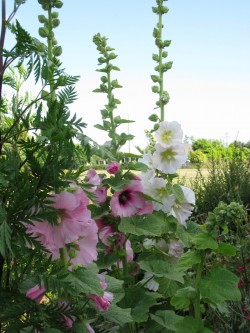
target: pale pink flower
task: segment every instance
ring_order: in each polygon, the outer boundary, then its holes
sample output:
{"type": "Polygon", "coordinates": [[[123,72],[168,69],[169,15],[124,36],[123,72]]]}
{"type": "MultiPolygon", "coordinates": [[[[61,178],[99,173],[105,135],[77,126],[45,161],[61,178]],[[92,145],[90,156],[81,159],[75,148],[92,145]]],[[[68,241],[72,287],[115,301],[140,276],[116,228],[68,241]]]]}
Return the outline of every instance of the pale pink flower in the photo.
{"type": "Polygon", "coordinates": [[[172,174],[176,173],[177,169],[183,165],[186,161],[187,160],[187,156],[184,149],[184,145],[180,143],[175,143],[169,146],[165,147],[164,147],[159,143],[155,145],[156,150],[153,155],[153,166],[160,171],[161,171],[167,174],[172,174]]]}
{"type": "Polygon", "coordinates": [[[51,206],[58,209],[58,225],[53,225],[46,221],[32,221],[33,225],[26,225],[27,229],[27,233],[34,237],[43,244],[44,247],[52,253],[52,257],[54,260],[59,258],[60,254],[59,253],[60,248],[65,248],[66,245],[77,242],[80,251],[76,251],[76,257],[70,262],[82,264],[85,266],[89,265],[92,261],[97,259],[97,253],[96,246],[98,241],[97,228],[95,221],[91,220],[91,213],[87,207],[89,200],[88,198],[82,189],[78,188],[73,192],[69,192],[65,191],[58,194],[53,195],[50,199],[52,202],[51,206]]]}
{"type": "Polygon", "coordinates": [[[162,145],[164,147],[168,147],[168,146],[173,144],[174,143],[181,143],[182,141],[183,133],[180,125],[178,122],[174,121],[170,122],[164,121],[159,124],[160,125],[158,129],[157,129],[155,133],[155,137],[156,141],[162,145]]]}
{"type": "Polygon", "coordinates": [[[110,204],[113,216],[128,217],[135,215],[139,215],[152,213],[153,209],[152,203],[144,198],[143,193],[143,188],[140,180],[132,180],[129,185],[125,186],[123,190],[115,193],[111,199],[110,204]]]}
{"type": "Polygon", "coordinates": [[[114,174],[118,173],[120,168],[120,164],[118,162],[112,161],[114,162],[110,162],[107,166],[106,169],[109,174],[114,174]]]}
{"type": "Polygon", "coordinates": [[[170,256],[178,259],[183,253],[184,251],[184,245],[181,240],[171,240],[169,245],[169,249],[168,253],[170,256]]]}
{"type": "Polygon", "coordinates": [[[114,236],[114,232],[112,231],[112,227],[110,226],[105,226],[101,228],[100,228],[98,233],[99,237],[99,238],[103,244],[107,245],[105,246],[110,246],[110,238],[114,236]]]}
{"type": "Polygon", "coordinates": [[[75,258],[70,259],[70,263],[73,264],[80,264],[86,267],[94,261],[97,260],[97,251],[96,247],[98,242],[98,229],[96,224],[94,220],[89,220],[82,228],[80,236],[77,242],[77,247],[78,245],[79,250],[76,251],[76,255],[75,258]]]}
{"type": "Polygon", "coordinates": [[[100,274],[96,275],[99,277],[101,286],[104,291],[104,292],[103,296],[99,296],[92,294],[87,297],[94,301],[96,308],[101,312],[108,310],[114,297],[113,293],[104,290],[108,289],[107,288],[107,285],[105,280],[105,276],[100,274]]]}
{"type": "Polygon", "coordinates": [[[102,180],[98,174],[97,174],[96,170],[92,169],[89,169],[86,175],[86,183],[88,184],[92,184],[93,186],[97,186],[101,184],[102,180]]]}
{"type": "Polygon", "coordinates": [[[101,188],[97,188],[94,193],[96,198],[96,201],[100,204],[104,203],[106,201],[107,193],[108,188],[106,187],[99,187],[101,188]]]}
{"type": "Polygon", "coordinates": [[[30,289],[26,292],[26,297],[31,299],[35,301],[38,305],[40,303],[46,292],[46,290],[43,284],[41,286],[37,285],[30,289]]]}

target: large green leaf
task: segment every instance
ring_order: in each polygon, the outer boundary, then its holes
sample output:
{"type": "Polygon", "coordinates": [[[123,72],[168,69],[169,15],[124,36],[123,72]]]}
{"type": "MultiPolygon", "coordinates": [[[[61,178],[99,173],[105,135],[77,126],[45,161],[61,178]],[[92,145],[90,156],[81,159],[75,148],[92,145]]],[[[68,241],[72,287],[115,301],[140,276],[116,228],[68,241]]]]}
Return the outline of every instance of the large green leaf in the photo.
{"type": "Polygon", "coordinates": [[[134,321],[138,322],[142,322],[147,321],[149,314],[149,308],[157,303],[157,299],[160,295],[150,292],[147,291],[143,288],[128,288],[130,289],[126,289],[124,299],[120,302],[120,306],[123,306],[127,308],[131,308],[131,314],[133,318],[134,321]]]}
{"type": "Polygon", "coordinates": [[[11,233],[12,231],[10,227],[7,222],[7,213],[5,209],[1,204],[0,207],[0,252],[4,258],[5,256],[7,248],[8,249],[11,251],[11,233]]]}
{"type": "Polygon", "coordinates": [[[214,250],[214,252],[228,256],[235,256],[238,251],[238,249],[232,245],[225,243],[220,243],[217,249],[214,250]]]}
{"type": "Polygon", "coordinates": [[[112,302],[112,304],[116,304],[119,301],[124,297],[123,280],[119,280],[107,275],[105,275],[105,280],[107,284],[107,291],[111,292],[114,294],[114,298],[112,302]]]}
{"type": "Polygon", "coordinates": [[[200,232],[202,233],[199,233],[194,236],[193,243],[195,244],[196,248],[202,250],[206,249],[210,249],[214,250],[218,248],[218,244],[216,240],[214,240],[210,234],[205,232],[200,232]]]}
{"type": "Polygon", "coordinates": [[[196,291],[193,287],[189,286],[178,290],[171,300],[171,305],[173,305],[177,310],[180,309],[187,309],[189,306],[191,302],[196,296],[196,291]]]}
{"type": "Polygon", "coordinates": [[[163,260],[157,259],[151,259],[153,260],[147,259],[149,260],[144,260],[140,262],[140,265],[141,269],[145,270],[145,271],[153,273],[155,276],[160,277],[165,277],[171,280],[177,281],[181,283],[183,283],[184,282],[183,277],[183,273],[181,272],[176,271],[176,266],[169,262],[163,260]]]}
{"type": "Polygon", "coordinates": [[[115,323],[121,326],[127,323],[133,322],[133,319],[131,315],[131,309],[123,309],[115,305],[111,305],[109,309],[106,311],[102,313],[103,317],[104,317],[110,321],[115,323]]]}
{"type": "Polygon", "coordinates": [[[176,326],[176,333],[212,333],[214,332],[209,329],[204,327],[204,325],[201,319],[196,319],[192,317],[187,316],[182,320],[177,322],[175,326],[176,326]]]}
{"type": "Polygon", "coordinates": [[[183,320],[183,317],[176,315],[174,311],[168,310],[159,310],[154,314],[152,314],[150,315],[151,319],[155,321],[162,326],[170,330],[174,331],[176,330],[175,325],[181,320],[183,320]]]}
{"type": "Polygon", "coordinates": [[[231,272],[224,268],[217,267],[213,269],[209,274],[200,281],[200,290],[202,298],[207,300],[214,304],[219,304],[225,301],[241,301],[241,294],[238,288],[238,277],[231,272]]]}
{"type": "Polygon", "coordinates": [[[100,283],[100,279],[97,277],[96,273],[91,270],[87,269],[80,268],[76,270],[75,270],[69,275],[68,280],[74,289],[76,295],[78,295],[81,293],[88,294],[103,295],[103,290],[100,283]]]}
{"type": "Polygon", "coordinates": [[[190,250],[189,251],[183,254],[180,258],[178,264],[178,268],[186,270],[191,268],[194,267],[192,266],[201,262],[201,256],[199,252],[195,252],[190,250]]]}
{"type": "Polygon", "coordinates": [[[155,212],[157,213],[143,215],[139,216],[135,216],[130,218],[123,218],[120,223],[118,228],[120,232],[128,233],[139,236],[145,235],[146,236],[154,236],[159,237],[168,231],[172,224],[176,224],[176,220],[173,218],[168,216],[162,212],[155,212]]]}

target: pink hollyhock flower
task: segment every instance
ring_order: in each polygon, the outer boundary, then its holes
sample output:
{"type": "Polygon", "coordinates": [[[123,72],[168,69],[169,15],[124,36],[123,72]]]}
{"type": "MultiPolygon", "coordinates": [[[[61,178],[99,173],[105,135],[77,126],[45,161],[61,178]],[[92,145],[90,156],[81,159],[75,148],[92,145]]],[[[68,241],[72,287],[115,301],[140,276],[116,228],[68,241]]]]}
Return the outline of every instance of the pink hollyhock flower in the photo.
{"type": "Polygon", "coordinates": [[[99,238],[101,242],[107,246],[110,246],[110,242],[109,238],[113,237],[114,236],[114,232],[112,231],[112,227],[110,226],[105,226],[99,229],[99,238]]]}
{"type": "Polygon", "coordinates": [[[26,297],[31,299],[35,301],[38,305],[40,303],[42,299],[46,292],[46,290],[43,284],[41,286],[37,285],[30,289],[26,292],[26,297]]]}
{"type": "Polygon", "coordinates": [[[94,261],[97,260],[97,251],[96,247],[98,242],[98,229],[96,224],[94,220],[89,220],[82,228],[81,232],[80,237],[77,242],[77,245],[79,249],[76,253],[76,254],[75,258],[70,259],[70,263],[73,264],[81,264],[85,267],[86,267],[94,261]]]}
{"type": "Polygon", "coordinates": [[[114,174],[118,173],[120,168],[120,164],[117,162],[111,162],[107,165],[106,169],[109,174],[114,174]]]}
{"type": "Polygon", "coordinates": [[[96,170],[92,169],[89,169],[86,175],[86,183],[91,184],[96,187],[97,186],[101,184],[102,180],[98,174],[97,174],[96,170]]]}
{"type": "Polygon", "coordinates": [[[96,197],[97,202],[100,204],[104,203],[106,201],[107,193],[108,188],[106,187],[99,187],[101,188],[97,188],[94,193],[96,197]]]}
{"type": "Polygon", "coordinates": [[[245,270],[245,267],[243,266],[237,266],[236,269],[237,271],[241,272],[245,270]]]}
{"type": "Polygon", "coordinates": [[[98,274],[97,276],[99,277],[100,281],[100,283],[104,291],[104,292],[103,296],[98,296],[93,294],[89,295],[88,294],[88,298],[92,299],[94,302],[97,309],[101,312],[108,310],[110,306],[114,296],[113,297],[113,293],[106,291],[107,286],[104,275],[98,274]]]}
{"type": "Polygon", "coordinates": [[[133,180],[129,185],[125,186],[123,190],[115,193],[111,199],[110,204],[113,216],[128,217],[135,215],[139,215],[148,214],[153,212],[153,207],[152,203],[144,198],[143,193],[143,188],[140,180],[133,180]]]}
{"type": "Polygon", "coordinates": [[[59,258],[59,249],[64,248],[66,244],[78,242],[79,244],[79,249],[75,258],[70,261],[75,262],[88,266],[93,260],[96,260],[97,256],[96,246],[98,240],[97,231],[97,227],[95,223],[91,218],[91,213],[87,208],[89,200],[83,190],[79,188],[72,192],[73,193],[65,191],[55,195],[49,199],[52,201],[51,207],[52,206],[58,210],[58,225],[53,225],[46,221],[32,221],[33,225],[26,225],[27,229],[27,233],[34,237],[43,244],[43,246],[51,252],[54,260],[59,258]]]}

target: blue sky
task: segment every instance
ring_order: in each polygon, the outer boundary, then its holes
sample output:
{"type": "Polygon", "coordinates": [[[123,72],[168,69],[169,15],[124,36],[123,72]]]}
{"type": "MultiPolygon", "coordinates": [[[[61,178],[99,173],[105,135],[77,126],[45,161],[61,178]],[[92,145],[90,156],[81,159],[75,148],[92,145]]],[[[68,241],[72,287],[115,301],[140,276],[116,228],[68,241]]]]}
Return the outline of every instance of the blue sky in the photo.
{"type": "MultiPolygon", "coordinates": [[[[236,139],[244,141],[250,140],[249,122],[250,124],[250,0],[244,0],[170,0],[165,3],[171,9],[164,17],[164,37],[173,41],[168,49],[169,55],[167,59],[174,62],[173,67],[165,76],[165,85],[170,94],[170,102],[167,107],[166,120],[176,120],[180,122],[186,135],[198,138],[204,137],[208,138],[232,141],[236,139]]],[[[99,121],[99,111],[106,102],[105,96],[98,95],[91,92],[99,85],[99,74],[95,72],[98,54],[92,41],[93,35],[98,32],[108,37],[110,45],[115,48],[118,55],[115,64],[121,68],[121,72],[113,74],[124,88],[117,92],[117,97],[123,101],[116,114],[138,121],[135,125],[130,125],[130,132],[136,135],[136,144],[144,145],[144,130],[153,124],[146,120],[153,110],[156,96],[152,93],[150,75],[154,73],[154,63],[151,59],[152,53],[156,51],[152,34],[157,18],[150,8],[155,4],[155,0],[97,0],[93,1],[81,0],[64,0],[64,5],[60,11],[61,25],[57,28],[56,35],[59,44],[63,46],[62,62],[69,74],[81,75],[81,80],[77,86],[79,98],[71,110],[89,124],[87,134],[100,138],[101,141],[105,139],[100,131],[93,129],[93,125],[99,121]]],[[[27,0],[18,13],[17,17],[23,25],[32,35],[36,36],[39,25],[37,17],[42,11],[36,0],[27,0]]]]}

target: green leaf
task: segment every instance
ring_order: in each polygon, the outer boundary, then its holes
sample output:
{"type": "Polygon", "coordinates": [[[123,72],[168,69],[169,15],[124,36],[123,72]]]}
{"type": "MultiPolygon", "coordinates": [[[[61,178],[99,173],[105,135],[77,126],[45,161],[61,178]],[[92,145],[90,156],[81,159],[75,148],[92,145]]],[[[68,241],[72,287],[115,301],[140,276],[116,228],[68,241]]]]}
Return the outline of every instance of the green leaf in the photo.
{"type": "Polygon", "coordinates": [[[237,286],[239,278],[227,269],[218,267],[211,270],[209,274],[205,277],[201,279],[200,284],[200,290],[202,298],[205,299],[214,304],[219,304],[225,301],[241,301],[241,293],[237,286]]]}
{"type": "Polygon", "coordinates": [[[55,328],[49,328],[45,329],[44,333],[64,333],[60,330],[55,328]]]}
{"type": "Polygon", "coordinates": [[[167,215],[162,212],[156,212],[152,214],[147,214],[139,216],[134,216],[130,218],[122,218],[120,223],[118,227],[119,231],[126,233],[128,233],[139,236],[145,235],[148,236],[158,236],[158,237],[167,232],[169,226],[167,221],[173,221],[167,215]]]}
{"type": "Polygon", "coordinates": [[[176,269],[176,265],[173,264],[164,260],[156,259],[152,257],[152,260],[148,258],[148,260],[142,260],[140,263],[141,270],[142,269],[153,274],[157,277],[165,277],[171,280],[177,281],[181,283],[183,283],[184,282],[183,277],[183,273],[181,272],[177,272],[176,269]]]}
{"type": "Polygon", "coordinates": [[[6,255],[6,251],[8,248],[11,252],[11,234],[12,230],[11,229],[7,222],[7,213],[5,209],[5,208],[0,205],[0,224],[1,222],[0,229],[0,253],[4,256],[6,255]]]}
{"type": "Polygon", "coordinates": [[[172,188],[173,193],[175,196],[178,202],[179,200],[179,202],[183,201],[184,197],[184,194],[182,189],[180,185],[176,184],[174,184],[172,188]]]}
{"type": "Polygon", "coordinates": [[[114,294],[114,298],[112,302],[112,304],[116,304],[119,301],[124,297],[123,280],[119,280],[115,278],[108,275],[105,275],[105,280],[107,284],[107,291],[111,292],[114,294]]]}
{"type": "Polygon", "coordinates": [[[130,288],[125,290],[125,295],[124,299],[120,302],[120,306],[128,307],[131,308],[131,314],[134,321],[138,322],[142,322],[147,321],[149,315],[149,311],[150,307],[156,304],[157,304],[157,294],[149,292],[142,288],[138,288],[134,287],[135,288],[130,288]]]}
{"type": "Polygon", "coordinates": [[[196,296],[196,291],[193,287],[189,286],[178,290],[171,300],[171,305],[173,305],[177,310],[180,309],[187,309],[189,306],[191,302],[196,296]]]}
{"type": "Polygon", "coordinates": [[[115,305],[111,305],[109,309],[106,311],[102,313],[103,317],[109,320],[110,321],[115,323],[121,326],[125,325],[127,323],[133,322],[133,319],[131,315],[131,309],[123,309],[115,305]]]}
{"type": "Polygon", "coordinates": [[[125,119],[123,119],[119,116],[115,117],[114,120],[115,124],[122,124],[129,123],[133,123],[136,121],[125,119]]]}
{"type": "Polygon", "coordinates": [[[154,314],[152,314],[150,315],[151,319],[155,321],[162,326],[170,330],[174,331],[176,330],[175,325],[181,320],[183,320],[183,317],[176,315],[174,311],[168,310],[159,310],[154,314]]]}
{"type": "Polygon", "coordinates": [[[69,277],[69,281],[74,288],[76,296],[77,295],[81,293],[88,294],[103,295],[103,290],[100,284],[100,280],[97,276],[95,271],[94,273],[91,269],[86,269],[80,268],[78,269],[73,271],[69,277]]]}
{"type": "Polygon", "coordinates": [[[195,244],[196,248],[201,250],[210,249],[214,250],[218,248],[218,244],[216,240],[214,240],[210,234],[205,232],[200,232],[194,236],[193,243],[195,244]]]}
{"type": "Polygon", "coordinates": [[[196,319],[192,317],[187,316],[182,320],[178,321],[175,326],[176,328],[176,333],[212,333],[214,332],[209,329],[205,328],[203,323],[201,319],[196,319]]]}
{"type": "Polygon", "coordinates": [[[222,255],[231,256],[235,256],[237,254],[238,250],[235,246],[225,243],[220,243],[217,249],[214,250],[215,253],[224,254],[222,255]]]}
{"type": "Polygon", "coordinates": [[[106,131],[105,127],[99,124],[94,125],[95,128],[106,131]]]}
{"type": "Polygon", "coordinates": [[[146,172],[148,170],[148,166],[146,164],[139,162],[130,162],[126,164],[126,168],[129,170],[135,170],[143,172],[146,172]]]}
{"type": "Polygon", "coordinates": [[[189,251],[183,254],[180,258],[178,264],[178,268],[183,269],[189,269],[193,267],[193,265],[197,264],[201,262],[201,257],[200,253],[189,250],[189,251]]]}

